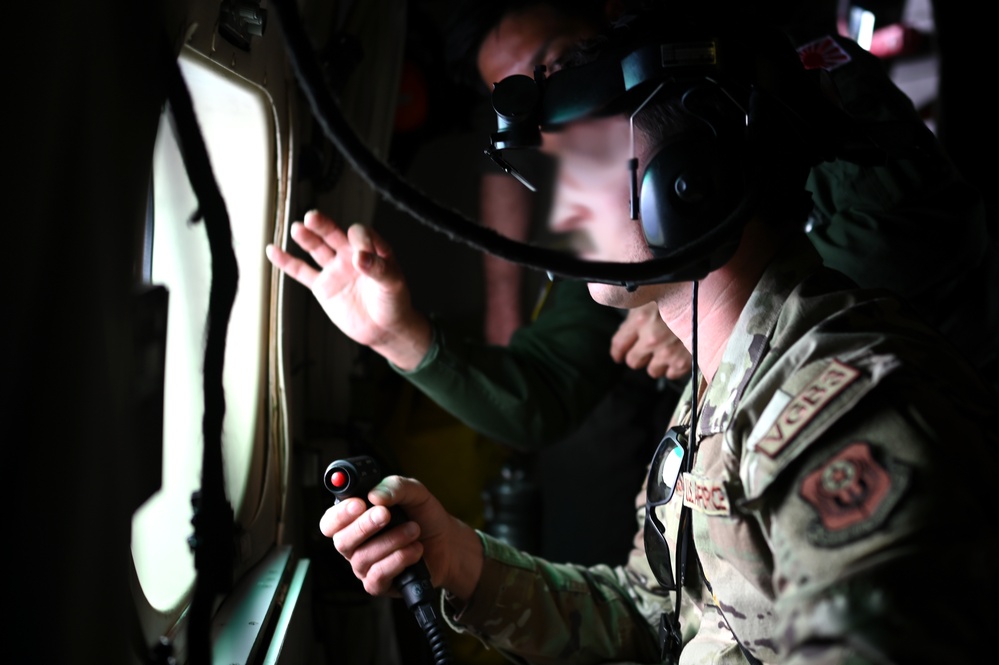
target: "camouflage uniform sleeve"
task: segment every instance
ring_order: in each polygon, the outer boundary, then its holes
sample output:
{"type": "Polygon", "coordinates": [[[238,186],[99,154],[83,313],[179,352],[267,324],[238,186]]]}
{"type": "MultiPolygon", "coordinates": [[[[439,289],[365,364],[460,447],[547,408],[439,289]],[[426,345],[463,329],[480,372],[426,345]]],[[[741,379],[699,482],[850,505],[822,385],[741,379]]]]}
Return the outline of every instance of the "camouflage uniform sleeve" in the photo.
{"type": "Polygon", "coordinates": [[[928,386],[906,370],[890,374],[838,414],[831,408],[817,414],[804,428],[779,440],[751,441],[740,471],[748,493],[744,507],[764,526],[773,556],[773,578],[782,664],[846,663],[974,662],[982,641],[975,626],[992,624],[996,578],[993,561],[997,555],[996,494],[988,489],[989,470],[995,467],[995,440],[963,412],[933,386],[928,386]]]}
{"type": "Polygon", "coordinates": [[[457,609],[444,598],[444,616],[455,631],[471,633],[488,646],[500,650],[514,661],[538,664],[557,663],[567,665],[595,663],[659,663],[657,628],[660,614],[671,609],[669,597],[660,591],[648,568],[639,531],[627,565],[613,568],[605,565],[587,567],[568,564],[555,564],[523,553],[481,532],[485,557],[483,572],[474,596],[466,606],[457,609]]]}

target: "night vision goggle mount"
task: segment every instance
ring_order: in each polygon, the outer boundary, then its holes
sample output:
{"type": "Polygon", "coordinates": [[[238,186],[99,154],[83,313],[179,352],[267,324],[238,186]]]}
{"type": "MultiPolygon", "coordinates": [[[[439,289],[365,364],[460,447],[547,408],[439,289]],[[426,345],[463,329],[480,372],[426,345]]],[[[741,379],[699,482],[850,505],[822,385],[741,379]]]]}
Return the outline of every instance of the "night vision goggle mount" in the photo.
{"type": "MultiPolygon", "coordinates": [[[[535,187],[501,155],[505,150],[541,147],[543,132],[556,132],[575,121],[621,114],[632,117],[658,94],[683,100],[695,88],[717,88],[720,98],[730,100],[734,112],[723,121],[703,117],[700,129],[669,140],[650,155],[640,182],[632,139],[630,218],[640,219],[650,248],[658,258],[693,250],[702,257],[670,277],[693,279],[717,268],[731,257],[745,223],[753,213],[775,170],[787,163],[806,163],[810,166],[840,158],[862,163],[882,163],[888,153],[871,138],[871,128],[860,126],[822,92],[821,71],[805,70],[786,36],[778,32],[755,32],[733,28],[712,31],[703,25],[674,20],[672,31],[660,29],[628,50],[610,48],[588,63],[563,68],[548,76],[544,66],[535,67],[534,76],[514,75],[495,83],[491,99],[498,123],[485,154],[533,191],[535,187]]],[[[633,30],[627,24],[616,30],[633,30]]]]}
{"type": "Polygon", "coordinates": [[[543,66],[535,67],[534,76],[513,75],[493,85],[492,102],[497,119],[497,130],[490,134],[490,146],[484,152],[502,168],[532,190],[536,189],[501,155],[504,150],[541,147],[543,132],[556,132],[579,120],[623,114],[631,117],[657,94],[684,97],[692,88],[707,86],[718,88],[737,110],[734,129],[719,130],[715,121],[702,121],[700,131],[680,135],[665,145],[650,159],[640,183],[632,138],[632,157],[627,165],[631,178],[631,219],[641,219],[647,242],[656,256],[667,256],[674,250],[688,250],[696,243],[698,259],[671,276],[677,279],[699,278],[730,259],[743,224],[751,213],[756,168],[743,155],[754,126],[754,84],[737,70],[746,69],[737,44],[730,55],[728,41],[715,36],[690,38],[689,33],[682,39],[654,39],[617,55],[605,54],[585,64],[563,68],[548,76],[543,66]]]}

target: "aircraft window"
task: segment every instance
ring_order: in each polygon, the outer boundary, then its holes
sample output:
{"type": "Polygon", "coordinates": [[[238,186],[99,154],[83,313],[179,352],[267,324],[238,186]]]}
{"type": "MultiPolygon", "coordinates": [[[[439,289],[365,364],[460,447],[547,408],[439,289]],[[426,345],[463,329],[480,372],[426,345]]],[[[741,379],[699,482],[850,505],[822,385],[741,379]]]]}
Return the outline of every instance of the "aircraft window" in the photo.
{"type": "MultiPolygon", "coordinates": [[[[203,223],[189,223],[197,207],[168,117],[163,114],[154,155],[150,262],[147,275],[152,283],[165,285],[169,292],[163,433],[162,488],[133,516],[132,555],[141,588],[151,606],[162,613],[177,609],[195,580],[194,557],[187,540],[193,534],[191,495],[201,484],[203,393],[202,384],[205,326],[211,280],[210,250],[203,223]]],[[[266,385],[267,300],[269,284],[263,249],[273,229],[276,174],[273,138],[273,106],[259,88],[234,76],[195,53],[185,49],[179,57],[216,178],[227,205],[239,269],[239,285],[228,330],[224,372],[226,404],[223,435],[227,497],[238,519],[244,502],[251,511],[259,497],[259,487],[249,479],[261,475],[253,462],[264,463],[264,392],[266,385]]]]}

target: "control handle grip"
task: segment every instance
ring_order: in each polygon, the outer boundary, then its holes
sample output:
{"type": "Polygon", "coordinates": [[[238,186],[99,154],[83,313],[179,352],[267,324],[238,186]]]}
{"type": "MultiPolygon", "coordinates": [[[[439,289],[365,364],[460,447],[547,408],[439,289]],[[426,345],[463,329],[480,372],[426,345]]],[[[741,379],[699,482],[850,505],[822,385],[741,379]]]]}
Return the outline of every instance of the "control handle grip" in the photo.
{"type": "MultiPolygon", "coordinates": [[[[336,504],[347,498],[358,497],[364,499],[368,506],[372,505],[367,499],[367,494],[384,477],[376,461],[371,456],[355,456],[334,461],[327,468],[323,478],[325,488],[334,495],[336,504]]],[[[402,595],[407,607],[411,609],[416,605],[428,601],[433,591],[430,581],[430,574],[423,559],[406,568],[393,582],[402,595]]],[[[403,510],[398,506],[389,506],[391,518],[385,529],[390,529],[408,520],[403,510]]]]}

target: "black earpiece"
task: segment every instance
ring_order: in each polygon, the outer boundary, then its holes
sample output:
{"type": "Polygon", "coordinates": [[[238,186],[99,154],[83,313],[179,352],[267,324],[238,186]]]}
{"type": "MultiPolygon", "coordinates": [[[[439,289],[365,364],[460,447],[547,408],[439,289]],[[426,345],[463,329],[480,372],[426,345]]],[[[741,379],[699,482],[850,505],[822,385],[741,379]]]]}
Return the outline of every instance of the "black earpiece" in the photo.
{"type": "Polygon", "coordinates": [[[645,237],[653,251],[686,247],[728,220],[747,194],[746,169],[746,145],[731,140],[688,133],[671,140],[659,148],[648,164],[642,177],[638,200],[638,207],[645,237]]]}

